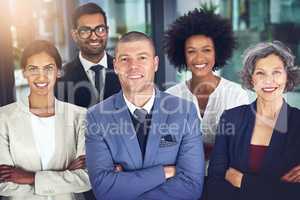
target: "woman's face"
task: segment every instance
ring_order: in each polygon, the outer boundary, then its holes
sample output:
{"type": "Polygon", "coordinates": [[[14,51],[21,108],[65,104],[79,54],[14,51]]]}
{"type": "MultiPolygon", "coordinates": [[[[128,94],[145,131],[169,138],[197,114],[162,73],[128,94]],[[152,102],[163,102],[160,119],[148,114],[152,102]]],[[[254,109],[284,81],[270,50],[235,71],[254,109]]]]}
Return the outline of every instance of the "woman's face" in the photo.
{"type": "Polygon", "coordinates": [[[54,58],[52,57],[48,54],[44,52],[42,52],[31,56],[27,59],[27,63],[24,70],[23,71],[24,76],[27,80],[30,88],[30,94],[39,95],[43,96],[48,94],[53,93],[56,80],[58,76],[58,69],[55,62],[54,58]]]}
{"type": "Polygon", "coordinates": [[[286,86],[287,80],[287,74],[284,67],[284,64],[280,57],[274,54],[271,54],[266,57],[260,59],[256,62],[254,71],[252,75],[252,82],[253,88],[257,95],[257,98],[260,98],[266,101],[272,101],[282,97],[282,95],[286,86]]]}
{"type": "Polygon", "coordinates": [[[211,38],[208,37],[203,35],[195,35],[188,38],[185,43],[185,56],[186,62],[188,69],[192,71],[193,76],[200,77],[204,77],[212,74],[212,70],[215,64],[215,51],[214,44],[211,38]]]}

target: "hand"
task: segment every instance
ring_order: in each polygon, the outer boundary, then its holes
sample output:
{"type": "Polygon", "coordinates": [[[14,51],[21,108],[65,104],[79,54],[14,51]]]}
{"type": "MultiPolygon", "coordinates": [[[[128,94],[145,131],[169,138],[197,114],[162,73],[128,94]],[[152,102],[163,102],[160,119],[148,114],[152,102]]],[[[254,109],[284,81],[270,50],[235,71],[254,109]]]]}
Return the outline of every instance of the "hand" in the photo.
{"type": "Polygon", "coordinates": [[[0,181],[3,182],[11,182],[19,184],[34,184],[35,174],[34,172],[29,172],[12,166],[4,165],[0,165],[0,181]]]}
{"type": "Polygon", "coordinates": [[[86,168],[85,161],[85,155],[81,155],[70,163],[67,169],[73,171],[71,170],[84,169],[86,168]]]}
{"type": "Polygon", "coordinates": [[[174,177],[176,173],[176,167],[174,166],[164,166],[163,169],[164,167],[165,177],[167,179],[174,177]]]}
{"type": "Polygon", "coordinates": [[[229,168],[226,172],[225,179],[226,180],[231,183],[234,187],[236,187],[240,188],[241,186],[242,179],[243,175],[244,174],[239,171],[233,168],[229,168]]]}
{"type": "Polygon", "coordinates": [[[287,173],[283,176],[281,178],[282,181],[284,181],[292,183],[296,183],[298,182],[299,184],[300,180],[300,165],[297,166],[293,168],[287,173]]]}
{"type": "Polygon", "coordinates": [[[124,171],[122,165],[118,164],[116,164],[115,167],[115,172],[123,172],[124,171]]]}

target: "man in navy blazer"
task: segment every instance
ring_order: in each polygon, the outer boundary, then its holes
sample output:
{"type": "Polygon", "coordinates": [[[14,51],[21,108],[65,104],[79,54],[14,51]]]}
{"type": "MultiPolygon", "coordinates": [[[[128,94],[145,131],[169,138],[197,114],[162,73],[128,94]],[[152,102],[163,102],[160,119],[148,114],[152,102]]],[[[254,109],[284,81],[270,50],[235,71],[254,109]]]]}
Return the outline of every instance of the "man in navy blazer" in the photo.
{"type": "Polygon", "coordinates": [[[80,106],[88,108],[116,93],[120,91],[120,84],[118,78],[113,69],[113,58],[105,50],[107,44],[109,29],[108,30],[107,17],[105,11],[101,7],[94,3],[87,3],[78,7],[73,14],[72,19],[72,37],[80,51],[77,56],[63,67],[63,76],[57,81],[55,89],[55,95],[59,100],[71,103],[80,106]]]}
{"type": "Polygon", "coordinates": [[[204,161],[203,148],[199,123],[195,107],[192,103],[160,91],[154,87],[154,75],[158,67],[158,58],[155,54],[154,44],[149,36],[139,32],[129,32],[120,39],[116,47],[114,66],[123,90],[89,109],[87,117],[86,152],[88,171],[93,190],[97,199],[126,199],[130,200],[139,199],[186,199],[190,200],[201,198],[204,173],[204,161]]]}

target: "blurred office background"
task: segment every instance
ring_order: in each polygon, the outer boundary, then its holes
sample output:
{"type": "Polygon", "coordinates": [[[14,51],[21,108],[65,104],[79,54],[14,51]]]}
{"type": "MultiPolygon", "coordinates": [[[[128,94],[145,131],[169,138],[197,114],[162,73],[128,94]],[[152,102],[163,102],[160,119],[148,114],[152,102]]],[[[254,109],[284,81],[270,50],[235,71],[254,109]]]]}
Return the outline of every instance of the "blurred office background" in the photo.
{"type": "MultiPolygon", "coordinates": [[[[72,13],[76,6],[88,2],[94,2],[101,6],[107,13],[109,29],[108,51],[112,54],[116,42],[121,35],[127,31],[136,30],[147,33],[153,37],[160,60],[160,68],[156,75],[156,84],[163,89],[170,87],[177,82],[185,80],[191,75],[187,72],[179,73],[169,63],[162,49],[162,40],[164,32],[177,17],[195,8],[199,8],[204,5],[225,17],[231,20],[238,42],[238,46],[229,64],[217,73],[226,78],[236,82],[240,82],[239,73],[241,69],[241,53],[249,46],[261,41],[279,40],[287,44],[297,56],[296,61],[300,65],[300,0],[92,0],[2,0],[0,4],[0,106],[14,101],[19,98],[26,97],[28,92],[28,87],[20,69],[19,62],[21,51],[29,42],[35,39],[46,39],[54,42],[58,48],[65,62],[70,61],[76,54],[77,50],[70,35],[72,13]]],[[[287,94],[286,98],[289,103],[300,108],[300,88],[295,91],[287,94]]]]}

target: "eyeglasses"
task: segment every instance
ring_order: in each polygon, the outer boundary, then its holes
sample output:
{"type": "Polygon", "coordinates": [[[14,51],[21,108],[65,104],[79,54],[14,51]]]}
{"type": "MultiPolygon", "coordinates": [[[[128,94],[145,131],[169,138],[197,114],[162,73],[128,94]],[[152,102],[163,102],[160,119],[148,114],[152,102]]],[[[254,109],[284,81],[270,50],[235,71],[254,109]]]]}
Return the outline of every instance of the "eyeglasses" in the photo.
{"type": "Polygon", "coordinates": [[[40,71],[42,71],[43,74],[48,75],[53,73],[55,69],[55,65],[54,64],[50,64],[45,66],[44,66],[41,68],[37,66],[30,65],[29,64],[25,70],[25,74],[26,73],[29,75],[34,75],[32,76],[40,75],[40,71]]]}
{"type": "Polygon", "coordinates": [[[83,26],[78,28],[77,31],[78,34],[81,39],[86,39],[90,38],[93,32],[95,33],[97,37],[101,37],[105,34],[106,34],[108,27],[103,25],[98,25],[100,26],[96,26],[93,30],[91,27],[83,26]]]}

